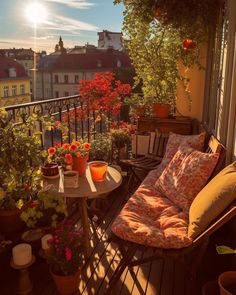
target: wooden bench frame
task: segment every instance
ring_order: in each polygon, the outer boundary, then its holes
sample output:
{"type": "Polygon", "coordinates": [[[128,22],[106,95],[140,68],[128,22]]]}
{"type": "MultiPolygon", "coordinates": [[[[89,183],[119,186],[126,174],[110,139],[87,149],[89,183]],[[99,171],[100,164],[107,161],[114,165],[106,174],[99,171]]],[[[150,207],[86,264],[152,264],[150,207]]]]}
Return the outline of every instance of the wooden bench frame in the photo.
{"type": "MultiPolygon", "coordinates": [[[[214,232],[231,219],[236,215],[236,203],[234,202],[229,205],[225,211],[220,215],[208,226],[206,230],[193,240],[193,243],[189,246],[185,248],[177,249],[164,249],[137,244],[133,242],[127,241],[117,237],[117,236],[112,233],[109,238],[111,241],[116,243],[122,255],[120,262],[113,275],[109,283],[109,286],[107,290],[107,294],[111,294],[111,290],[115,287],[116,284],[126,267],[127,267],[135,282],[136,281],[134,272],[133,267],[140,264],[169,256],[173,258],[181,261],[190,271],[191,277],[194,278],[195,271],[199,264],[207,248],[211,234],[214,232]],[[150,256],[143,259],[133,259],[134,255],[137,250],[139,250],[145,253],[148,250],[152,252],[150,256]],[[198,248],[197,254],[195,255],[194,260],[189,265],[186,260],[186,255],[193,251],[193,250],[198,248]]],[[[210,178],[210,179],[214,177],[224,166],[226,153],[226,149],[224,147],[214,136],[210,136],[206,150],[206,152],[216,152],[220,154],[219,159],[217,164],[210,178]]],[[[141,292],[140,286],[137,286],[141,292]]]]}

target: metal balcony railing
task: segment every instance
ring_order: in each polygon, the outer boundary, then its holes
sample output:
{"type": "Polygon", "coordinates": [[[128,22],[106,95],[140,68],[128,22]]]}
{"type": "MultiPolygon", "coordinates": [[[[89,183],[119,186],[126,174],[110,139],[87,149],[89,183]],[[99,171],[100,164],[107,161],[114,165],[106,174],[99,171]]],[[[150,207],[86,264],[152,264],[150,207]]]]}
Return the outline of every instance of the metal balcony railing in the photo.
{"type": "Polygon", "coordinates": [[[67,138],[66,142],[70,142],[74,139],[82,138],[90,143],[92,136],[95,137],[97,133],[104,133],[109,131],[111,121],[119,121],[119,115],[114,117],[109,112],[103,113],[95,111],[88,112],[86,107],[82,103],[79,95],[73,95],[75,96],[64,97],[16,105],[4,107],[10,115],[12,120],[16,122],[21,118],[24,121],[31,115],[35,113],[41,116],[50,118],[54,117],[55,121],[59,123],[63,122],[66,127],[66,135],[62,131],[55,128],[47,130],[40,121],[38,127],[38,131],[42,132],[42,148],[46,148],[55,145],[55,143],[65,143],[64,136],[67,138]],[[107,121],[105,122],[104,117],[107,121]]]}

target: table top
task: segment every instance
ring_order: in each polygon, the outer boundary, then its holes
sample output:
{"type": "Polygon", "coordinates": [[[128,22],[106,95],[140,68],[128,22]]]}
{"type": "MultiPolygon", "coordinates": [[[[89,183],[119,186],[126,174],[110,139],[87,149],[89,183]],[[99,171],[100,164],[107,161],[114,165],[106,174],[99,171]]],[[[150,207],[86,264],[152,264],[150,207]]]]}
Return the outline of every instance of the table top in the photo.
{"type": "Polygon", "coordinates": [[[81,198],[85,197],[90,198],[95,198],[100,196],[100,195],[108,193],[120,186],[122,181],[122,177],[119,171],[112,167],[108,166],[106,178],[103,182],[93,182],[89,168],[87,164],[86,172],[85,176],[79,176],[79,188],[64,188],[63,173],[60,169],[60,177],[56,179],[44,179],[44,189],[48,185],[53,185],[52,189],[53,188],[60,193],[62,193],[66,197],[81,198]]]}

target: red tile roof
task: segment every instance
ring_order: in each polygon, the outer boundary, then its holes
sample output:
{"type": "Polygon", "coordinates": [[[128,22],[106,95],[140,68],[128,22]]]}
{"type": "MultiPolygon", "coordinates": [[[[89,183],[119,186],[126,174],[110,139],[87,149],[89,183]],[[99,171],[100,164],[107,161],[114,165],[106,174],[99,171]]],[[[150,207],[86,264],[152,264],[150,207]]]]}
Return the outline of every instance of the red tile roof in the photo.
{"type": "Polygon", "coordinates": [[[88,70],[101,69],[99,70],[106,69],[113,69],[117,68],[117,64],[119,60],[120,62],[120,67],[124,68],[125,66],[126,68],[131,66],[131,62],[129,58],[126,54],[122,53],[115,54],[111,53],[87,53],[85,54],[63,54],[59,57],[58,58],[52,70],[88,70]]]}
{"type": "Polygon", "coordinates": [[[0,56],[0,79],[9,78],[9,68],[15,68],[16,70],[16,78],[28,77],[27,76],[27,75],[24,67],[12,59],[0,56]]]}

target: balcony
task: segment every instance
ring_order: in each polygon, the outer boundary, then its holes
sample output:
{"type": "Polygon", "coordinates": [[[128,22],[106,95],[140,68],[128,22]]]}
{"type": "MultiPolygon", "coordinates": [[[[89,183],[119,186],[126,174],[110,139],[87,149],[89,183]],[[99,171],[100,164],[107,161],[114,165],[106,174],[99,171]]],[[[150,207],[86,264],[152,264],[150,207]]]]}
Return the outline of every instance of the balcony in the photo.
{"type": "MultiPolygon", "coordinates": [[[[88,108],[79,95],[64,97],[12,106],[5,108],[13,122],[20,126],[22,121],[26,122],[28,117],[33,114],[43,117],[46,121],[36,120],[35,124],[36,130],[28,129],[28,138],[40,133],[40,143],[37,147],[40,151],[69,142],[81,140],[92,143],[98,138],[107,136],[114,127],[122,125],[123,120],[140,132],[149,132],[158,130],[157,134],[165,134],[172,131],[183,134],[195,134],[203,128],[209,133],[214,135],[226,148],[226,155],[225,166],[236,160],[236,145],[235,128],[236,124],[235,85],[235,10],[235,2],[228,0],[226,6],[221,12],[215,28],[211,32],[206,48],[202,48],[206,70],[204,73],[195,68],[187,71],[191,78],[188,90],[192,93],[190,101],[184,96],[180,83],[178,87],[176,104],[172,104],[172,117],[165,119],[159,119],[153,118],[150,100],[143,118],[136,109],[136,114],[126,113],[125,105],[121,105],[121,112],[113,112],[109,109],[88,108]]],[[[231,269],[235,269],[235,259],[230,256],[224,257],[217,255],[215,246],[219,244],[229,245],[235,249],[235,226],[234,219],[219,228],[210,238],[206,251],[196,272],[196,280],[191,280],[190,274],[183,264],[171,258],[153,260],[134,267],[133,273],[126,267],[111,294],[141,294],[176,295],[219,294],[216,280],[221,272],[231,269]],[[211,285],[206,285],[207,281],[211,281],[211,285]]],[[[105,294],[110,281],[122,257],[120,249],[115,242],[110,241],[112,223],[131,195],[127,190],[127,184],[136,185],[134,181],[129,181],[124,171],[121,185],[106,196],[107,204],[103,202],[94,205],[92,200],[85,200],[83,205],[88,215],[87,221],[89,237],[88,244],[90,251],[88,256],[83,252],[81,268],[81,277],[76,294],[105,294]],[[94,214],[95,209],[100,209],[100,215],[94,214]]],[[[19,278],[19,270],[14,269],[10,263],[12,255],[12,247],[20,242],[20,232],[4,237],[11,239],[12,244],[0,248],[0,264],[2,269],[0,281],[0,294],[7,295],[16,294],[16,283],[19,278]]],[[[37,260],[28,268],[34,287],[32,294],[58,294],[50,275],[48,266],[43,256],[39,254],[40,245],[34,252],[37,260]]],[[[108,152],[106,144],[101,151],[109,164],[121,166],[121,145],[113,143],[108,152]]],[[[84,216],[80,205],[72,202],[67,202],[74,228],[79,231],[84,225],[84,216]]],[[[189,53],[188,49],[194,49],[196,45],[185,36],[182,53],[189,53]]],[[[132,150],[132,139],[125,146],[125,158],[137,152],[137,140],[136,151],[132,150]]],[[[151,254],[149,250],[135,252],[134,259],[145,258],[151,254]]],[[[41,156],[30,160],[30,168],[35,167],[35,163],[41,161],[41,156]]],[[[199,253],[196,249],[187,257],[194,260],[199,253]]],[[[158,149],[163,157],[165,149],[164,145],[158,149]]],[[[139,97],[137,102],[133,104],[134,110],[136,105],[143,99],[139,97]]],[[[147,81],[152,81],[154,74],[148,76],[147,81]]],[[[154,72],[158,69],[158,64],[152,68],[154,72]]],[[[2,153],[5,147],[3,143],[0,148],[2,153]]],[[[146,72],[140,67],[140,75],[146,72]]],[[[148,59],[147,53],[142,59],[148,59]]],[[[5,160],[1,155],[0,160],[5,160]]],[[[157,62],[154,58],[151,62],[157,62]]],[[[15,161],[19,159],[16,155],[15,161]]]]}
{"type": "MultiPolygon", "coordinates": [[[[66,142],[71,142],[73,138],[76,139],[82,138],[86,141],[91,141],[100,134],[104,135],[109,132],[110,122],[119,122],[122,118],[122,111],[119,115],[113,116],[108,112],[104,113],[93,111],[83,119],[81,116],[81,111],[87,108],[82,104],[80,96],[75,96],[62,98],[7,107],[7,110],[13,120],[19,123],[20,119],[26,120],[29,115],[36,113],[46,117],[55,117],[56,122],[61,121],[67,125],[66,134],[61,131],[57,131],[52,128],[46,130],[40,122],[37,125],[38,131],[42,132],[41,136],[42,144],[40,148],[47,148],[56,144],[66,142]],[[108,124],[104,122],[105,115],[110,119],[108,124]]],[[[111,232],[111,226],[116,216],[127,200],[128,196],[126,186],[127,180],[125,176],[122,185],[107,197],[108,204],[104,207],[102,216],[98,219],[90,214],[89,227],[89,243],[91,248],[91,252],[88,258],[84,260],[81,270],[81,277],[78,294],[104,294],[113,273],[119,262],[121,255],[116,245],[108,239],[111,232]]],[[[114,294],[162,294],[200,294],[203,283],[210,279],[212,274],[203,261],[198,274],[198,282],[191,281],[188,271],[184,268],[183,264],[171,259],[160,259],[147,262],[134,268],[135,277],[131,276],[127,267],[118,282],[114,294]],[[203,266],[207,269],[201,273],[203,266]]],[[[47,264],[44,259],[36,252],[37,260],[30,268],[30,273],[34,286],[34,294],[57,294],[55,287],[50,277],[47,264]]],[[[154,130],[154,123],[165,132],[172,131],[188,134],[193,132],[195,121],[188,118],[180,119],[157,119],[146,117],[134,121],[140,130],[147,130],[148,124],[147,122],[151,120],[152,123],[149,129],[154,130]]],[[[15,285],[11,284],[12,281],[17,281],[19,274],[9,266],[9,262],[11,255],[10,248],[1,254],[1,259],[5,268],[4,274],[1,278],[0,290],[2,294],[15,294],[15,285]]],[[[114,158],[114,146],[108,158],[109,162],[118,165],[120,160],[119,155],[119,147],[114,158]]],[[[73,217],[76,228],[80,228],[81,224],[80,215],[76,206],[73,217]]],[[[134,256],[137,258],[148,256],[149,252],[141,252],[137,251],[134,256]]],[[[19,235],[12,236],[14,243],[19,242],[19,235]]],[[[126,155],[132,152],[128,149],[126,155]]],[[[33,134],[30,130],[28,134],[33,134]]],[[[216,264],[216,269],[220,266],[216,264]]],[[[207,255],[205,260],[209,259],[207,255]]],[[[128,144],[128,148],[132,147],[128,144]]]]}

